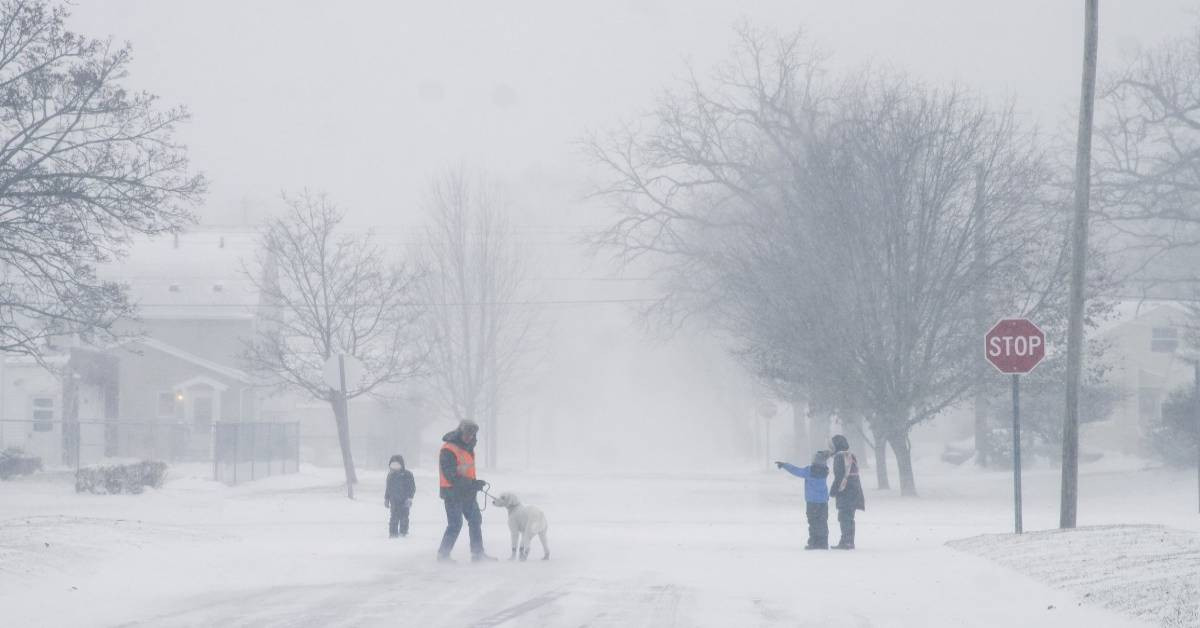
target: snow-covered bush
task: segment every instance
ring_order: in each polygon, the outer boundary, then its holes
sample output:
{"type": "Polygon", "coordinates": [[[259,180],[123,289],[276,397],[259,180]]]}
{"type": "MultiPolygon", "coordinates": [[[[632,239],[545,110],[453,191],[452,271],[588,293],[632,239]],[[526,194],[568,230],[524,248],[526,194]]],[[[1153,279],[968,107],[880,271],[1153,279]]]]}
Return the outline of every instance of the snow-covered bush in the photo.
{"type": "Polygon", "coordinates": [[[1194,392],[1187,387],[1171,393],[1162,405],[1161,417],[1144,425],[1145,444],[1155,458],[1175,466],[1191,466],[1197,463],[1197,441],[1200,436],[1200,414],[1197,410],[1194,392]]]}
{"type": "Polygon", "coordinates": [[[42,470],[42,462],[40,457],[29,455],[19,448],[12,447],[0,451],[0,480],[6,480],[19,475],[28,475],[42,470]]]}
{"type": "MultiPolygon", "coordinates": [[[[1037,457],[1057,464],[1061,458],[1064,405],[1062,383],[1065,373],[1065,354],[1048,359],[1032,374],[1022,378],[1020,392],[1022,454],[1028,460],[1037,457]]],[[[1127,394],[1123,389],[1106,381],[1108,367],[1099,349],[1093,349],[1090,367],[1084,374],[1080,397],[1080,423],[1108,421],[1127,394]]],[[[1001,378],[991,387],[989,431],[985,445],[985,454],[990,464],[1004,467],[1012,465],[1012,423],[1011,388],[1001,378]]]]}
{"type": "Polygon", "coordinates": [[[76,473],[76,491],[100,494],[140,494],[147,487],[160,488],[165,478],[167,466],[164,462],[150,461],[141,461],[136,463],[89,466],[80,468],[76,473]]]}

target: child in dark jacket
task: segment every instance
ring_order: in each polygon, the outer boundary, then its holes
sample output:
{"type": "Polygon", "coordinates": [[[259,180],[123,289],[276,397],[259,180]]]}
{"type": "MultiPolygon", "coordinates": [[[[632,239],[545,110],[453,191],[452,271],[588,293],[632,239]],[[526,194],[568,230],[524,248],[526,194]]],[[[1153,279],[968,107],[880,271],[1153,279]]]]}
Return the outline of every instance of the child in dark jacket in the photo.
{"type": "Polygon", "coordinates": [[[794,475],[805,479],[805,489],[806,509],[809,531],[809,537],[805,550],[828,549],[828,511],[829,491],[826,482],[829,472],[827,464],[829,453],[825,451],[818,451],[814,456],[813,463],[805,467],[797,467],[789,463],[776,461],[777,468],[783,469],[794,475]]]}
{"type": "Polygon", "coordinates": [[[856,457],[850,452],[847,438],[841,434],[833,436],[831,443],[834,449],[833,458],[833,482],[830,494],[835,500],[841,532],[841,539],[833,549],[844,550],[853,550],[855,546],[855,534],[856,530],[855,515],[856,511],[865,509],[865,498],[860,478],[856,457]]]}
{"type": "Polygon", "coordinates": [[[385,497],[385,507],[391,510],[388,529],[390,539],[399,536],[407,536],[409,529],[409,516],[413,498],[415,494],[415,482],[412,473],[406,469],[403,457],[398,454],[392,456],[389,463],[389,471],[386,482],[385,497]]]}

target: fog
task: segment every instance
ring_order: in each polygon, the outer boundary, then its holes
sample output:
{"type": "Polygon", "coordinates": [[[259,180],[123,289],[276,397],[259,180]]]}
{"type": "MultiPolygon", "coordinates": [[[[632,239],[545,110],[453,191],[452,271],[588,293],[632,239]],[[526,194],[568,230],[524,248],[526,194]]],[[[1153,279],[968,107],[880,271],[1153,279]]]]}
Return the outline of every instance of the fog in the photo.
{"type": "MultiPolygon", "coordinates": [[[[79,1],[70,24],[84,32],[134,44],[131,84],[189,109],[194,119],[178,130],[195,166],[210,178],[210,192],[197,213],[206,224],[254,226],[278,207],[279,192],[312,189],[327,192],[359,227],[382,227],[401,238],[420,239],[423,194],[436,172],[456,163],[487,171],[506,188],[517,240],[538,260],[535,294],[579,300],[649,298],[644,281],[610,281],[614,268],[579,245],[581,239],[610,220],[611,208],[587,196],[596,174],[577,147],[584,134],[633,119],[651,109],[658,95],[694,70],[702,74],[729,54],[736,22],[802,29],[829,55],[834,70],[872,65],[890,66],[932,83],[960,82],[1007,102],[1051,134],[1069,129],[1078,95],[1078,62],[1073,53],[1081,31],[1074,4],[1028,1],[982,6],[948,0],[896,3],[762,2],[747,6],[724,2],[627,2],[579,5],[554,2],[470,3],[79,1]]],[[[573,442],[623,442],[628,458],[600,455],[640,467],[694,458],[744,460],[749,454],[758,395],[712,334],[695,331],[673,340],[651,342],[636,321],[637,303],[541,307],[540,318],[548,331],[545,363],[516,406],[551,443],[539,439],[537,460],[589,458],[606,447],[584,447],[576,455],[560,456],[573,442]],[[657,365],[636,376],[623,365],[657,365]],[[731,437],[711,438],[712,428],[731,437]],[[657,441],[676,443],[662,452],[657,441]]],[[[1193,4],[1163,1],[1106,5],[1101,39],[1101,58],[1187,30],[1193,4]]]]}
{"type": "Polygon", "coordinates": [[[0,0],[0,624],[7,626],[949,626],[1200,626],[1200,521],[1196,516],[1200,343],[1200,9],[1195,0],[1097,0],[1053,0],[760,0],[468,1],[300,0],[0,0]],[[1088,58],[1090,23],[1099,23],[1096,63],[1088,58]]]}
{"type": "MultiPolygon", "coordinates": [[[[689,63],[702,73],[728,54],[735,22],[805,29],[845,68],[870,62],[889,64],[932,82],[961,81],[1000,97],[1014,98],[1017,107],[1044,125],[1058,125],[1073,116],[1078,96],[1078,62],[1072,55],[1081,34],[1076,6],[1027,0],[979,7],[951,0],[895,3],[790,1],[741,4],[722,2],[619,2],[577,7],[551,2],[421,4],[373,2],[179,2],[79,0],[71,24],[83,31],[135,44],[134,82],[170,103],[187,105],[196,119],[181,130],[196,164],[209,174],[214,184],[205,210],[217,221],[237,220],[241,206],[270,202],[278,190],[319,186],[341,201],[366,223],[400,223],[418,218],[415,204],[428,177],[446,163],[465,160],[495,171],[516,187],[532,191],[530,224],[575,225],[599,222],[592,210],[577,201],[585,169],[571,147],[586,130],[608,125],[646,110],[666,84],[685,75],[689,63]]],[[[1149,2],[1115,2],[1105,8],[1100,57],[1110,59],[1124,49],[1186,32],[1195,5],[1185,1],[1156,0],[1149,2]]]]}

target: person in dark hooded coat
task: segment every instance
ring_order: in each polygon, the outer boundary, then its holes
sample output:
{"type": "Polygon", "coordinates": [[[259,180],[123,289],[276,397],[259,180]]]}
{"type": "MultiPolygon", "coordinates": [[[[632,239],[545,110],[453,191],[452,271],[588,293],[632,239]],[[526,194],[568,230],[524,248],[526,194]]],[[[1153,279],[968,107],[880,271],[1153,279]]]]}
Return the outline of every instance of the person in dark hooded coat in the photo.
{"type": "Polygon", "coordinates": [[[856,457],[849,450],[849,443],[845,436],[839,434],[834,436],[831,443],[834,451],[832,468],[833,472],[833,479],[830,489],[830,495],[835,498],[841,535],[841,539],[833,549],[851,550],[855,548],[855,513],[859,510],[865,510],[865,498],[860,479],[856,457]]]}
{"type": "Polygon", "coordinates": [[[388,530],[390,539],[400,536],[407,536],[409,531],[409,518],[412,500],[415,495],[415,482],[413,474],[406,469],[404,460],[401,455],[397,454],[392,456],[389,462],[389,471],[386,482],[384,504],[390,511],[388,530]]]}
{"type": "Polygon", "coordinates": [[[447,526],[438,553],[438,561],[452,562],[450,555],[465,520],[468,530],[472,562],[491,561],[497,560],[484,552],[481,527],[482,515],[477,502],[477,494],[488,485],[477,477],[474,454],[479,426],[473,421],[465,420],[460,422],[458,428],[443,437],[443,444],[439,454],[439,493],[444,502],[447,519],[447,526]]]}

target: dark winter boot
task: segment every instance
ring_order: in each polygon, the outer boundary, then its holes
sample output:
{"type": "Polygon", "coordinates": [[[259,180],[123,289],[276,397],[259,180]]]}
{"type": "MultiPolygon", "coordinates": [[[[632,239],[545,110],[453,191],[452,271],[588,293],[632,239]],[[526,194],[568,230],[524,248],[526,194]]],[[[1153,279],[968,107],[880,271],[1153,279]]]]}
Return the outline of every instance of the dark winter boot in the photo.
{"type": "Polygon", "coordinates": [[[839,509],[838,513],[838,517],[841,533],[841,537],[839,543],[832,549],[850,550],[854,549],[855,533],[855,523],[854,519],[855,513],[855,509],[839,509]]]}

